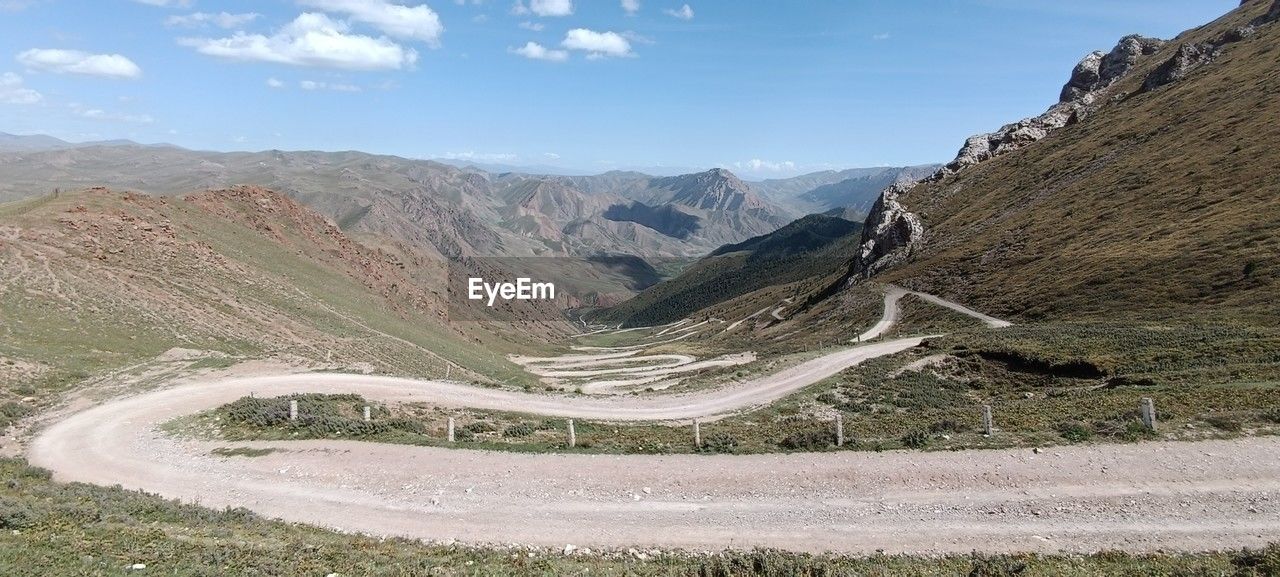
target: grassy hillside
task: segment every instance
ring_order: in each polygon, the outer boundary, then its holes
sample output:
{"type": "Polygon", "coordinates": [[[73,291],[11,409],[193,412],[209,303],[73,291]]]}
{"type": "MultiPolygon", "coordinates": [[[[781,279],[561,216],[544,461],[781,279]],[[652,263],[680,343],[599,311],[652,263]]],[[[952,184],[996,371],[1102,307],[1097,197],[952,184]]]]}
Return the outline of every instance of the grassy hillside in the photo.
{"type": "Polygon", "coordinates": [[[831,216],[809,215],[772,233],[751,238],[741,243],[722,246],[707,257],[691,265],[676,277],[649,288],[633,298],[598,315],[596,320],[633,326],[661,324],[677,320],[698,311],[758,290],[830,273],[840,268],[847,254],[855,248],[861,229],[859,224],[831,216]]]}
{"type": "Polygon", "coordinates": [[[1257,22],[1252,35],[1235,42],[1223,43],[1266,12],[1271,2],[1252,1],[1209,25],[1186,32],[1152,55],[1139,60],[1133,72],[1104,94],[1111,99],[1099,111],[1033,145],[967,169],[944,180],[915,187],[899,200],[924,221],[924,245],[907,264],[878,278],[950,296],[993,312],[1024,320],[1077,318],[1137,317],[1167,319],[1172,316],[1223,317],[1273,325],[1280,316],[1280,174],[1274,169],[1280,162],[1280,76],[1275,73],[1280,47],[1280,24],[1257,22]],[[1171,84],[1152,89],[1143,86],[1145,79],[1189,44],[1217,43],[1218,57],[1171,84]]]}
{"type": "Polygon", "coordinates": [[[446,321],[442,288],[413,279],[440,275],[441,263],[406,249],[395,255],[363,246],[293,200],[261,189],[239,188],[174,199],[96,189],[0,205],[0,386],[13,398],[42,396],[92,376],[157,360],[203,359],[203,363],[228,364],[235,359],[266,358],[356,370],[439,377],[450,371],[455,378],[504,379],[520,374],[499,357],[503,344],[475,326],[452,329],[446,321]],[[483,351],[467,342],[483,337],[498,350],[483,351]]]}

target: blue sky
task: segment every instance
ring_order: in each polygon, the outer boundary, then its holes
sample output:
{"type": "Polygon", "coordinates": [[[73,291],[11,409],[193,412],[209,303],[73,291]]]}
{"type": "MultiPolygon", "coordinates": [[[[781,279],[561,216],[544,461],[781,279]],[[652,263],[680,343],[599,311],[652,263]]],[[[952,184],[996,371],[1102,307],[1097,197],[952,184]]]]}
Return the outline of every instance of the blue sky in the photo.
{"type": "Polygon", "coordinates": [[[420,158],[453,158],[514,165],[550,165],[596,172],[623,167],[726,167],[757,179],[832,168],[949,161],[965,137],[1041,111],[1054,101],[1072,66],[1091,49],[1108,49],[1125,33],[1167,37],[1211,20],[1239,4],[1236,0],[933,0],[688,0],[225,0],[0,0],[0,132],[49,134],[74,141],[122,138],[209,150],[350,149],[420,158]]]}

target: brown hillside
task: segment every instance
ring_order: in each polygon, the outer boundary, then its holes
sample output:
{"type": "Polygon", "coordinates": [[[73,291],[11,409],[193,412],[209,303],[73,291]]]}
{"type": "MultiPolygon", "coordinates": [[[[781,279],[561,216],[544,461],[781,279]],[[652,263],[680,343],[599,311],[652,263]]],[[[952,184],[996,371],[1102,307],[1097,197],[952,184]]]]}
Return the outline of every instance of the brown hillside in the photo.
{"type": "Polygon", "coordinates": [[[1058,130],[1040,142],[910,190],[899,201],[923,220],[925,240],[908,262],[876,278],[958,298],[992,312],[1030,319],[1141,313],[1167,316],[1172,311],[1226,312],[1274,322],[1277,316],[1280,239],[1280,104],[1280,25],[1265,18],[1273,4],[1252,0],[1209,25],[1185,33],[1137,62],[1134,71],[1108,90],[1109,103],[1080,122],[1058,130]],[[1152,73],[1165,74],[1211,44],[1217,57],[1166,85],[1154,86],[1152,73]]]}
{"type": "Polygon", "coordinates": [[[348,237],[325,219],[284,196],[254,187],[200,193],[181,199],[98,189],[0,204],[0,364],[24,369],[0,371],[0,388],[20,381],[58,387],[107,370],[150,362],[173,348],[191,349],[216,358],[271,358],[312,365],[438,377],[448,373],[456,378],[503,379],[519,374],[497,354],[483,353],[467,343],[480,339],[499,349],[515,346],[475,325],[448,324],[443,294],[414,281],[412,276],[443,276],[440,264],[370,248],[348,237]]]}

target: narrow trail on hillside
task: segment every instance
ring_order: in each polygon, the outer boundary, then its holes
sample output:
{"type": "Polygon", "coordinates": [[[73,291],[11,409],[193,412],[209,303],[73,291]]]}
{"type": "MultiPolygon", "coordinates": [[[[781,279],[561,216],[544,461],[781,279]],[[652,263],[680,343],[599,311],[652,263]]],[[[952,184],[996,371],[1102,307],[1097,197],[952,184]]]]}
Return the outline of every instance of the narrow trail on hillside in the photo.
{"type": "MultiPolygon", "coordinates": [[[[381,402],[413,402],[602,420],[643,421],[703,419],[709,432],[715,418],[768,403],[865,360],[915,347],[922,337],[882,341],[837,351],[770,375],[718,389],[688,394],[640,397],[549,396],[478,388],[459,384],[373,376],[310,373],[223,379],[193,378],[165,389],[111,401],[72,415],[44,429],[28,447],[31,463],[54,470],[56,478],[145,490],[214,507],[243,506],[268,516],[351,531],[477,543],[515,543],[551,546],[724,548],[777,547],[803,551],[904,552],[1208,549],[1263,544],[1280,529],[1280,439],[1062,447],[1040,455],[1027,450],[862,453],[852,452],[736,456],[524,454],[432,448],[337,440],[250,442],[203,441],[172,437],[160,431],[158,425],[252,394],[270,396],[301,392],[356,393],[381,402]],[[225,458],[210,453],[218,447],[253,447],[276,451],[258,458],[225,458]]],[[[896,306],[887,306],[879,334],[894,324],[896,306]]]]}

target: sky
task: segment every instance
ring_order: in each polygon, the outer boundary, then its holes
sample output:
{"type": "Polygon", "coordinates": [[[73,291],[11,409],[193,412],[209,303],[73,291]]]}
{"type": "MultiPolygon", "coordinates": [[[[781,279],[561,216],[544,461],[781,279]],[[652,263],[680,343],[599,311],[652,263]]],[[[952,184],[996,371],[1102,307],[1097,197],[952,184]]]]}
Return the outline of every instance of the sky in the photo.
{"type": "Polygon", "coordinates": [[[587,172],[639,167],[656,173],[722,166],[751,178],[781,177],[828,169],[950,161],[966,137],[1042,111],[1055,101],[1074,64],[1092,50],[1108,50],[1126,33],[1170,38],[1235,8],[1231,0],[650,0],[0,0],[0,132],[50,135],[74,142],[123,138],[204,150],[344,150],[587,172]]]}

